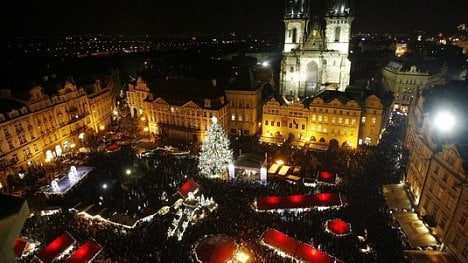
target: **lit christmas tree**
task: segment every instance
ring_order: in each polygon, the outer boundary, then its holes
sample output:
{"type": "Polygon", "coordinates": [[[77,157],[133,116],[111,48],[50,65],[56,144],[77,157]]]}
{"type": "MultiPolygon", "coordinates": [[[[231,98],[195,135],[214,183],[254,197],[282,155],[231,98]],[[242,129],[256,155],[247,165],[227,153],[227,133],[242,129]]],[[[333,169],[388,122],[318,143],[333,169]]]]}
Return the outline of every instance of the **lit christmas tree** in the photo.
{"type": "Polygon", "coordinates": [[[218,177],[222,176],[227,170],[228,164],[232,163],[233,154],[229,146],[230,143],[221,126],[217,122],[217,118],[213,116],[212,121],[213,123],[208,128],[206,136],[203,140],[201,150],[198,167],[201,173],[206,176],[211,178],[218,177]]]}

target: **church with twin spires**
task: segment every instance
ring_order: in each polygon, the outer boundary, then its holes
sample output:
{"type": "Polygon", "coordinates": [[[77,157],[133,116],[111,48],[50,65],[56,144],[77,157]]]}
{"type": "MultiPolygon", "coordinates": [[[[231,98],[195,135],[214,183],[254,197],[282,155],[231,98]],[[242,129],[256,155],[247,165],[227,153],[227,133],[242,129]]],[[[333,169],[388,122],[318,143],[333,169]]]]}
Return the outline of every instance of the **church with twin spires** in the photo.
{"type": "Polygon", "coordinates": [[[310,0],[286,0],[286,7],[284,20],[285,26],[285,32],[283,56],[280,75],[280,95],[289,98],[298,98],[303,99],[312,96],[325,89],[344,91],[349,84],[351,63],[348,58],[351,24],[354,18],[352,9],[348,0],[330,0],[323,22],[316,19],[311,19],[310,12],[310,0]]]}

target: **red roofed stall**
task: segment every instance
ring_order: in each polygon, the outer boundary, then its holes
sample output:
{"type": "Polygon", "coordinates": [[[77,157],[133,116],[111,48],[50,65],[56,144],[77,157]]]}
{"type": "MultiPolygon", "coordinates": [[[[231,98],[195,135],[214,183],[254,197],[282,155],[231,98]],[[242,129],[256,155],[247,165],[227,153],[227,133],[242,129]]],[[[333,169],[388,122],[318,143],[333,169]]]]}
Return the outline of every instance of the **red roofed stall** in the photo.
{"type": "Polygon", "coordinates": [[[41,262],[46,263],[52,262],[54,260],[58,257],[73,245],[76,241],[71,235],[66,232],[65,232],[50,243],[42,250],[38,256],[38,258],[41,262]]]}
{"type": "Polygon", "coordinates": [[[336,193],[321,193],[314,195],[299,195],[281,196],[277,196],[257,197],[256,202],[256,210],[265,210],[288,209],[308,209],[320,207],[333,207],[342,206],[341,198],[340,194],[336,193]]]}
{"type": "Polygon", "coordinates": [[[262,244],[283,253],[287,256],[293,258],[302,262],[319,263],[330,263],[337,262],[337,259],[317,249],[312,246],[296,240],[281,232],[277,230],[269,228],[263,234],[261,240],[262,244]]]}
{"type": "Polygon", "coordinates": [[[329,184],[336,184],[336,180],[337,178],[336,174],[329,171],[319,171],[318,176],[317,178],[319,182],[321,182],[329,184]]]}
{"type": "Polygon", "coordinates": [[[24,250],[26,247],[28,243],[28,241],[22,238],[18,237],[19,238],[16,238],[13,249],[14,253],[16,258],[21,258],[24,250]]]}
{"type": "Polygon", "coordinates": [[[91,262],[97,255],[102,249],[102,246],[98,244],[95,240],[91,239],[92,240],[89,240],[79,248],[68,258],[67,263],[82,263],[91,262]]]}
{"type": "Polygon", "coordinates": [[[195,192],[198,190],[199,186],[194,180],[188,180],[188,181],[184,183],[181,187],[178,192],[184,199],[187,198],[189,193],[191,192],[195,192]]]}

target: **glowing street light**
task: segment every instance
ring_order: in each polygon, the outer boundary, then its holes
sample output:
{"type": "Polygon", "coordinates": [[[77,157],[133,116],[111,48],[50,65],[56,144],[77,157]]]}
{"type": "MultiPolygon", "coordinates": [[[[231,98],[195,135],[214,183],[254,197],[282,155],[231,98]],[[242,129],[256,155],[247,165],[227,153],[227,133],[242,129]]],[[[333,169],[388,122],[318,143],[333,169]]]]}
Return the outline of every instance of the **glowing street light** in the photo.
{"type": "Polygon", "coordinates": [[[126,172],[127,175],[129,175],[133,172],[129,169],[127,169],[126,172]]]}
{"type": "Polygon", "coordinates": [[[107,189],[108,186],[105,182],[102,186],[103,189],[107,189]]]}
{"type": "Polygon", "coordinates": [[[446,111],[442,111],[438,113],[437,113],[434,118],[434,122],[435,128],[442,132],[446,132],[450,131],[455,125],[456,123],[455,116],[450,112],[446,111]]]}
{"type": "Polygon", "coordinates": [[[235,255],[235,260],[236,260],[235,262],[243,263],[247,263],[249,261],[250,257],[247,253],[241,250],[238,250],[235,255]]]}

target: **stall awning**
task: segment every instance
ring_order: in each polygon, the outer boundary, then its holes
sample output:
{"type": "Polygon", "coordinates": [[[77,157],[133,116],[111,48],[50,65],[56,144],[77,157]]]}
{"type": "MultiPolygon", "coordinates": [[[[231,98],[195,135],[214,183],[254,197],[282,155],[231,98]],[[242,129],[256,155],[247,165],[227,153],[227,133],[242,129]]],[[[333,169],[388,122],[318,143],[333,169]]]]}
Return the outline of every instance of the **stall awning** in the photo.
{"type": "Polygon", "coordinates": [[[383,193],[387,203],[390,209],[396,210],[405,209],[408,211],[410,211],[412,207],[408,196],[404,188],[404,184],[391,184],[389,185],[383,185],[383,193]]]}
{"type": "Polygon", "coordinates": [[[400,226],[403,230],[407,237],[410,244],[413,248],[420,247],[426,247],[437,246],[438,243],[434,236],[430,233],[424,222],[419,219],[416,213],[406,212],[398,212],[394,214],[394,215],[400,226]]]}

